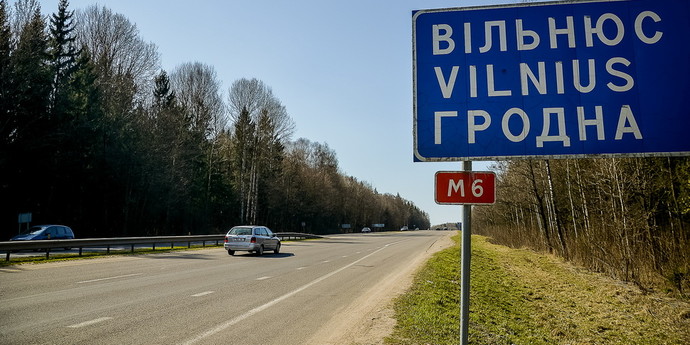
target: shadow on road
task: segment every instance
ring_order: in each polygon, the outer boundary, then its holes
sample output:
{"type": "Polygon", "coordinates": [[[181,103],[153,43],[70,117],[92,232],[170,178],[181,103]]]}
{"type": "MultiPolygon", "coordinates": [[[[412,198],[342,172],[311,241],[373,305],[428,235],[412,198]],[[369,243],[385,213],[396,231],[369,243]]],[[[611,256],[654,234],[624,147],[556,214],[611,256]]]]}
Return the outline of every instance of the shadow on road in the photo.
{"type": "Polygon", "coordinates": [[[282,252],[278,254],[270,253],[265,253],[261,256],[259,256],[254,253],[245,252],[247,253],[240,254],[236,253],[233,257],[249,257],[267,259],[275,259],[291,257],[295,256],[294,253],[284,253],[282,252]]]}

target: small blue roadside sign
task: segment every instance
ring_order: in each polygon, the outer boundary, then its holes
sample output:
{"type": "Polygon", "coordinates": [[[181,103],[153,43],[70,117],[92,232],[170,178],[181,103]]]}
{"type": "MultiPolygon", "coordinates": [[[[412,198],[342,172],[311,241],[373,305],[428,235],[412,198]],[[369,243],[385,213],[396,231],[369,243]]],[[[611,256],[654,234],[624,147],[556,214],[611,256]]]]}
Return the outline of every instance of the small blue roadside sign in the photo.
{"type": "Polygon", "coordinates": [[[546,158],[569,158],[603,156],[645,156],[690,155],[690,1],[617,0],[605,1],[526,3],[514,5],[413,11],[414,157],[415,161],[441,161],[486,160],[533,157],[546,158]]]}

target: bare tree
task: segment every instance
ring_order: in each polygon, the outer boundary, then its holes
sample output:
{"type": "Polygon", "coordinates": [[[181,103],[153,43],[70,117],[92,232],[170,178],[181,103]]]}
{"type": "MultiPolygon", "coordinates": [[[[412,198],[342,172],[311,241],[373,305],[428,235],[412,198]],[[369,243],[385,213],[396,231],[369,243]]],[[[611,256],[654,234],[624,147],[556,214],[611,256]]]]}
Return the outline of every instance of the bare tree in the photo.
{"type": "Polygon", "coordinates": [[[234,82],[230,88],[229,93],[228,104],[230,115],[235,122],[243,109],[247,110],[254,121],[256,122],[262,111],[266,111],[274,123],[275,137],[283,143],[290,139],[295,129],[295,125],[282,104],[273,94],[272,89],[257,79],[246,79],[242,78],[234,82]]]}
{"type": "Polygon", "coordinates": [[[160,68],[160,59],[156,44],[146,42],[139,36],[139,32],[135,24],[131,23],[124,15],[112,12],[109,8],[93,5],[79,12],[77,16],[78,38],[78,43],[88,49],[95,62],[101,76],[107,80],[114,80],[119,76],[126,76],[132,79],[136,87],[136,99],[143,100],[150,98],[153,88],[153,82],[160,68]]]}
{"type": "Polygon", "coordinates": [[[16,39],[18,39],[19,32],[20,34],[24,28],[32,19],[34,15],[37,11],[40,12],[41,8],[39,2],[36,0],[18,0],[14,5],[14,13],[13,15],[14,19],[12,23],[13,28],[12,31],[17,35],[16,39]]]}
{"type": "Polygon", "coordinates": [[[199,62],[181,64],[175,69],[170,76],[171,86],[175,93],[177,100],[191,118],[192,130],[202,133],[207,137],[211,138],[216,136],[227,127],[227,120],[224,103],[220,94],[220,82],[213,67],[199,62]]]}

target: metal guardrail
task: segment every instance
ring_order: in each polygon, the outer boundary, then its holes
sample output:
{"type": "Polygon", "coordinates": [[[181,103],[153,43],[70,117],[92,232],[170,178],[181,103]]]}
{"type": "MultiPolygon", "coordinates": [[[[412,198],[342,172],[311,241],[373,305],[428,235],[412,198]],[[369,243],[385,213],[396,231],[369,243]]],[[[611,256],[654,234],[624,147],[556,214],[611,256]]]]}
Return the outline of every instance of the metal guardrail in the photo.
{"type": "MultiPolygon", "coordinates": [[[[177,243],[187,243],[189,248],[193,242],[202,242],[203,247],[208,242],[215,242],[216,247],[225,238],[225,234],[218,234],[216,235],[167,236],[141,237],[97,238],[79,239],[47,240],[21,241],[6,241],[0,242],[0,252],[6,252],[6,261],[10,261],[10,256],[11,252],[25,250],[36,250],[45,251],[47,260],[50,256],[50,250],[56,248],[79,248],[79,256],[81,256],[84,248],[105,247],[109,254],[111,246],[117,246],[130,245],[132,253],[136,244],[151,244],[154,251],[157,244],[170,244],[171,249],[177,243]]],[[[322,238],[321,236],[311,234],[288,232],[275,233],[281,240],[322,238]]]]}
{"type": "Polygon", "coordinates": [[[323,236],[312,234],[303,233],[291,232],[278,232],[280,233],[275,233],[275,235],[283,240],[305,239],[316,239],[323,238],[323,236]]]}

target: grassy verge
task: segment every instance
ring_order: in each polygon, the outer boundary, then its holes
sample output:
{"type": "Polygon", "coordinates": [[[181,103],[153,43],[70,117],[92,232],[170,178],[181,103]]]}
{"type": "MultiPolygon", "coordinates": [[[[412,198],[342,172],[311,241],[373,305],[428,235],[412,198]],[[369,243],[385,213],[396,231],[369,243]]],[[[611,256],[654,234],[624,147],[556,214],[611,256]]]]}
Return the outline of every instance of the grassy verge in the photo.
{"type": "MultiPolygon", "coordinates": [[[[690,302],[683,300],[673,299],[661,294],[644,294],[634,287],[572,266],[556,258],[526,250],[517,250],[491,244],[485,237],[473,236],[470,311],[469,344],[690,344],[690,302]]],[[[412,288],[394,302],[397,324],[394,333],[384,341],[388,344],[459,344],[459,245],[435,255],[417,275],[412,288]]]]}
{"type": "Polygon", "coordinates": [[[176,246],[171,248],[170,246],[158,247],[155,250],[151,248],[135,248],[134,253],[130,250],[119,250],[113,249],[108,253],[104,251],[84,251],[81,256],[72,253],[64,254],[57,251],[50,253],[49,259],[46,259],[44,251],[41,255],[26,257],[11,257],[10,261],[4,260],[5,256],[3,253],[0,257],[0,267],[22,264],[32,263],[34,264],[61,261],[74,260],[90,259],[109,256],[125,255],[157,254],[177,251],[198,250],[210,248],[222,248],[223,244],[218,245],[210,244],[204,245],[192,245],[191,247],[183,246],[176,246]]]}

